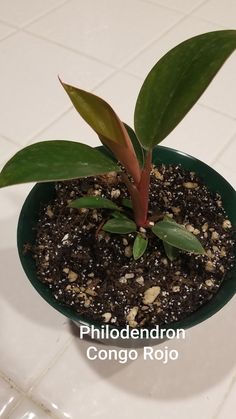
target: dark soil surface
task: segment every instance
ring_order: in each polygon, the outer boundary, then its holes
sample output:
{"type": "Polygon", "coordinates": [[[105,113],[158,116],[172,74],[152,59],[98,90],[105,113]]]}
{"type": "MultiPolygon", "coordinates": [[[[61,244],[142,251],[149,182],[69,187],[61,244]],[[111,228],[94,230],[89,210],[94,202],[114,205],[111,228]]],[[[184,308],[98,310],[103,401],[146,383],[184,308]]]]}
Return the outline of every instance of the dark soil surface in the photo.
{"type": "Polygon", "coordinates": [[[218,290],[227,272],[233,266],[233,229],[224,212],[220,196],[211,194],[193,172],[186,172],[179,166],[162,167],[153,169],[151,177],[150,204],[149,217],[154,220],[161,219],[165,213],[171,216],[198,237],[206,251],[206,255],[197,255],[181,252],[178,258],[172,262],[167,259],[162,243],[150,230],[142,231],[149,239],[148,249],[142,258],[135,261],[132,256],[132,247],[134,240],[134,233],[123,235],[105,233],[101,228],[102,223],[109,219],[110,210],[74,209],[67,207],[70,201],[86,194],[106,197],[119,204],[124,197],[128,197],[126,189],[116,174],[63,182],[58,182],[56,186],[57,196],[46,208],[42,208],[38,224],[36,245],[32,249],[36,260],[39,279],[48,285],[56,299],[62,303],[72,307],[75,311],[89,319],[121,326],[128,324],[132,327],[163,325],[185,318],[209,300],[218,290]]]}

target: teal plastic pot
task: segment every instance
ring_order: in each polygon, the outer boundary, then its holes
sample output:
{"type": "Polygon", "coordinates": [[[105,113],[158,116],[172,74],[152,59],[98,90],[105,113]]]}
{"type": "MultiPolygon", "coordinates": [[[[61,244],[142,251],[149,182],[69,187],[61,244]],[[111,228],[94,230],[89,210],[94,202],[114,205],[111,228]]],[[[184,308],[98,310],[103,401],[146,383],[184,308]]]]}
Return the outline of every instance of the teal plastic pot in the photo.
{"type": "MultiPolygon", "coordinates": [[[[37,277],[36,266],[33,258],[30,253],[24,255],[23,250],[25,243],[34,243],[36,234],[34,228],[37,224],[38,216],[41,205],[47,204],[55,195],[54,183],[42,183],[35,185],[27,197],[20,214],[18,225],[17,238],[18,251],[23,268],[29,280],[38,292],[50,305],[73,321],[78,325],[86,325],[90,327],[101,328],[102,324],[96,323],[92,323],[85,317],[78,314],[68,307],[64,306],[55,299],[47,285],[40,282],[37,277]]],[[[181,164],[184,169],[194,171],[200,176],[211,191],[217,192],[221,195],[224,207],[232,225],[236,226],[236,192],[232,187],[221,175],[204,163],[199,160],[179,151],[165,147],[159,146],[154,149],[153,158],[154,165],[167,164],[181,164]]],[[[212,299],[196,311],[183,320],[178,322],[172,323],[165,327],[174,329],[181,328],[187,329],[202,322],[212,316],[224,306],[234,295],[236,291],[236,262],[234,267],[227,275],[218,292],[214,295],[212,299]]],[[[121,341],[115,341],[108,342],[121,346],[141,346],[149,344],[156,344],[157,341],[137,340],[121,341]]],[[[117,327],[109,326],[110,329],[120,329],[117,327]]]]}

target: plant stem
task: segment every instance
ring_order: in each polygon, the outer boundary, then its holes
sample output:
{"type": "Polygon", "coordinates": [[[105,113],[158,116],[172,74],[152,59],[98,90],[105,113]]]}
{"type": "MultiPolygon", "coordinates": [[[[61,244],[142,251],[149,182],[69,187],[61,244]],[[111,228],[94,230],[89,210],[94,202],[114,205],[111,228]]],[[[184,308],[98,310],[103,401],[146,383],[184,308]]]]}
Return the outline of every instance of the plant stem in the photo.
{"type": "Polygon", "coordinates": [[[123,180],[127,187],[130,194],[134,213],[134,218],[137,226],[142,227],[146,227],[148,224],[147,218],[148,208],[149,195],[150,177],[152,157],[152,153],[150,150],[146,155],[145,165],[141,173],[141,178],[139,184],[132,183],[124,173],[122,174],[123,180]]]}
{"type": "Polygon", "coordinates": [[[146,158],[144,167],[141,174],[141,179],[138,186],[140,201],[141,209],[142,207],[141,216],[137,221],[138,226],[143,226],[143,227],[147,225],[147,219],[148,207],[149,197],[150,177],[152,158],[152,151],[148,151],[146,155],[146,158]]]}

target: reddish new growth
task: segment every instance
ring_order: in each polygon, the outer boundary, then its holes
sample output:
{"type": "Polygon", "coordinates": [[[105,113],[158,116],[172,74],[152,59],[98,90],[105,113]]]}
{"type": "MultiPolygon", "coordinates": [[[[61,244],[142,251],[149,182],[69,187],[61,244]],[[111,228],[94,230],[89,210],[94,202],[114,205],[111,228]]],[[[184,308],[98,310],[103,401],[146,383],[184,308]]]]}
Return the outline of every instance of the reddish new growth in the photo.
{"type": "MultiPolygon", "coordinates": [[[[123,180],[127,187],[131,197],[132,205],[134,214],[134,218],[137,226],[142,227],[146,227],[149,223],[147,218],[148,210],[149,193],[150,177],[152,157],[152,152],[150,151],[146,153],[146,157],[143,169],[139,168],[138,176],[133,177],[133,183],[129,180],[127,175],[123,174],[123,180]]],[[[129,165],[125,168],[130,174],[131,172],[129,165]]]]}

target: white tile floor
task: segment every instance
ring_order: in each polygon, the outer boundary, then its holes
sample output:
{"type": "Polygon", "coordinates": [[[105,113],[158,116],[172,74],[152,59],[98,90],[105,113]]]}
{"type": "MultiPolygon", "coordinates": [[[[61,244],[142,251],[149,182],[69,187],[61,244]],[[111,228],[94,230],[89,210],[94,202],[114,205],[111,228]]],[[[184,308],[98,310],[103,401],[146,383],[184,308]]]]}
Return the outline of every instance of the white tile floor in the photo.
{"type": "MultiPolygon", "coordinates": [[[[69,322],[47,305],[29,285],[21,268],[16,252],[15,233],[18,215],[25,196],[32,186],[24,185],[1,190],[0,229],[1,233],[0,250],[1,281],[0,308],[0,418],[19,419],[67,418],[71,419],[114,418],[142,419],[148,415],[160,419],[229,419],[235,418],[236,400],[236,346],[235,327],[236,307],[234,299],[223,310],[206,322],[190,330],[186,342],[170,342],[169,346],[179,349],[181,355],[179,361],[165,365],[141,361],[141,357],[135,362],[123,365],[112,362],[88,362],[85,356],[88,343],[79,340],[69,322]]],[[[0,166],[19,148],[40,139],[77,139],[92,145],[98,145],[96,137],[80,120],[57,81],[57,73],[68,81],[94,91],[110,101],[121,117],[131,124],[135,99],[144,76],[158,58],[175,44],[195,34],[221,28],[234,28],[236,24],[236,2],[232,0],[130,0],[0,0],[0,116],[0,166]]],[[[192,154],[212,165],[236,187],[235,157],[236,153],[236,53],[229,60],[194,109],[164,143],[192,154]]]]}

